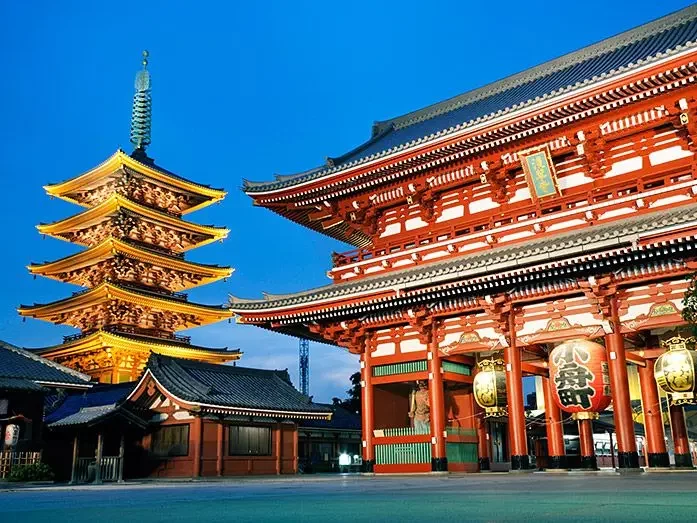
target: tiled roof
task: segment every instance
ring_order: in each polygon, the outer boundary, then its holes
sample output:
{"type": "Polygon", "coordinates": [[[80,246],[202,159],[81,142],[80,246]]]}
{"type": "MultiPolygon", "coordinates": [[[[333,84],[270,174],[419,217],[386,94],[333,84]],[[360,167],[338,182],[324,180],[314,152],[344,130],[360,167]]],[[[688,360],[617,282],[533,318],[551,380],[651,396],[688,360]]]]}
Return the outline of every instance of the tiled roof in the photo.
{"type": "Polygon", "coordinates": [[[59,404],[54,398],[52,407],[45,417],[45,422],[50,424],[77,413],[83,408],[102,407],[117,404],[124,400],[133,389],[136,382],[125,383],[112,385],[110,384],[95,384],[93,388],[87,391],[75,393],[63,397],[59,404]]]}
{"type": "Polygon", "coordinates": [[[299,430],[307,428],[341,431],[361,431],[361,416],[342,407],[331,404],[319,404],[330,409],[333,413],[331,420],[304,420],[299,423],[299,430]]]}
{"type": "MultiPolygon", "coordinates": [[[[58,405],[52,405],[52,409],[45,417],[45,422],[49,427],[54,428],[97,423],[113,415],[123,416],[139,425],[144,426],[146,422],[129,411],[125,400],[136,384],[135,382],[115,384],[116,385],[97,384],[90,390],[66,396],[58,405]]],[[[54,404],[56,398],[51,398],[54,404]]]]}
{"type": "Polygon", "coordinates": [[[429,283],[456,278],[470,278],[535,264],[567,258],[629,244],[635,240],[637,234],[651,232],[659,229],[697,221],[697,203],[666,210],[654,212],[635,217],[542,238],[456,257],[451,260],[393,272],[385,275],[362,278],[356,281],[329,285],[293,294],[268,296],[267,299],[250,300],[231,297],[231,307],[233,311],[251,311],[276,307],[291,306],[315,301],[333,299],[361,292],[429,283]]]}
{"type": "Polygon", "coordinates": [[[45,388],[26,378],[22,378],[4,377],[0,376],[0,390],[9,390],[29,392],[46,392],[45,388]]]}
{"type": "Polygon", "coordinates": [[[374,124],[372,139],[353,150],[318,167],[296,175],[280,176],[269,182],[245,182],[244,190],[250,193],[282,189],[360,164],[417,144],[441,135],[445,135],[490,119],[616,76],[697,45],[697,4],[680,11],[577,51],[472,91],[403,116],[374,124]]]}
{"type": "Polygon", "coordinates": [[[71,387],[90,387],[90,377],[32,353],[27,350],[0,341],[0,378],[16,378],[30,380],[36,383],[48,385],[61,385],[71,387]]]}
{"type": "Polygon", "coordinates": [[[331,410],[324,406],[312,403],[310,398],[300,393],[292,385],[287,371],[267,370],[205,363],[169,357],[153,353],[150,357],[146,368],[165,389],[174,396],[182,400],[196,404],[217,407],[255,410],[282,411],[291,413],[330,414],[331,410]]]}

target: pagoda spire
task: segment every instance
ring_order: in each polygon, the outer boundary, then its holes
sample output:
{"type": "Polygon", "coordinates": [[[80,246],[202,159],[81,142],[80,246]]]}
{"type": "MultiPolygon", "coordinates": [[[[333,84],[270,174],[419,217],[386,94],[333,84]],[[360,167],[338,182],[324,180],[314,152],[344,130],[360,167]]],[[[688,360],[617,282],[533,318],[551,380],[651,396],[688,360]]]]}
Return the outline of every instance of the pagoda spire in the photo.
{"type": "Polygon", "coordinates": [[[145,49],[142,54],[143,58],[142,63],[142,69],[136,74],[135,81],[135,91],[133,102],[130,132],[130,142],[134,145],[134,150],[132,156],[137,159],[147,159],[146,148],[151,142],[151,97],[150,90],[151,88],[149,71],[147,69],[149,52],[145,49]]]}

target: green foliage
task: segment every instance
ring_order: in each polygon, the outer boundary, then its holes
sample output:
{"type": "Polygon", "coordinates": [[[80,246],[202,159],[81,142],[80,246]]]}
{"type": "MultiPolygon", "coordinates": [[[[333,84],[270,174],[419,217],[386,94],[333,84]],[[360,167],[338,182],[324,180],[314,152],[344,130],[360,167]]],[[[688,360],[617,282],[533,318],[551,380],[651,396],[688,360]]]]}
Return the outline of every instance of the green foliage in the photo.
{"type": "Polygon", "coordinates": [[[43,481],[54,481],[54,473],[48,465],[44,463],[36,463],[32,464],[14,466],[7,477],[7,481],[18,482],[43,481]]]}
{"type": "Polygon", "coordinates": [[[361,377],[360,372],[355,372],[350,378],[352,388],[346,391],[348,398],[344,399],[336,398],[331,398],[334,405],[342,407],[354,413],[360,413],[361,409],[361,385],[360,387],[361,377]]]}
{"type": "Polygon", "coordinates": [[[697,335],[697,274],[693,276],[689,287],[686,291],[683,300],[682,318],[692,327],[693,334],[697,335]]]}

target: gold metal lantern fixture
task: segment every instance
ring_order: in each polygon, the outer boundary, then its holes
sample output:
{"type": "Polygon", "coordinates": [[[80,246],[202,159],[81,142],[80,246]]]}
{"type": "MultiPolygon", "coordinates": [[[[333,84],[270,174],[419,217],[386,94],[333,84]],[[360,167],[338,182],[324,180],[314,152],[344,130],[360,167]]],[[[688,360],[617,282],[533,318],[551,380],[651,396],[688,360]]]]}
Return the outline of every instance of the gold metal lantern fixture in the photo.
{"type": "Polygon", "coordinates": [[[485,416],[490,417],[507,416],[507,401],[505,369],[503,360],[499,359],[482,360],[478,365],[479,369],[473,380],[473,389],[474,397],[478,405],[485,409],[485,416]]]}
{"type": "Polygon", "coordinates": [[[655,378],[659,387],[665,391],[674,405],[697,404],[697,351],[688,349],[688,346],[694,347],[696,339],[677,336],[661,342],[668,350],[655,361],[655,378]]]}

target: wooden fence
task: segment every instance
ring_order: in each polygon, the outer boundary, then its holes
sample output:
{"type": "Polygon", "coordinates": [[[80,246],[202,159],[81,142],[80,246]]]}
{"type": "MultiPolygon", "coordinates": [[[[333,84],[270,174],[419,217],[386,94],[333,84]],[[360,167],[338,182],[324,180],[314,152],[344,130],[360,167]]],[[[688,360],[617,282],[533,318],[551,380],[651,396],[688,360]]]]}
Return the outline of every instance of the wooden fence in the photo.
{"type": "Polygon", "coordinates": [[[41,461],[41,452],[39,451],[34,452],[30,451],[19,452],[15,451],[0,451],[0,479],[3,479],[7,477],[14,466],[23,465],[27,465],[37,463],[41,461]]]}

